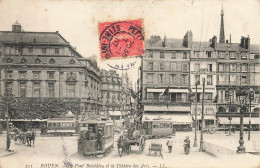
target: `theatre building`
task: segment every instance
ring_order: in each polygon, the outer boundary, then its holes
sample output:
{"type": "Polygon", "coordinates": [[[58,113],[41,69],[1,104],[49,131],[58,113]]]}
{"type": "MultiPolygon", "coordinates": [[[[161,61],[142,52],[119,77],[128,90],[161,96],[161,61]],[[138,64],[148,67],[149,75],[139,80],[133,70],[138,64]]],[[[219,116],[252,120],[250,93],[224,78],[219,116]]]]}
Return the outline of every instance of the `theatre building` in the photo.
{"type": "Polygon", "coordinates": [[[190,79],[190,74],[189,59],[191,54],[192,40],[192,32],[188,31],[184,37],[184,39],[176,39],[168,38],[164,37],[162,40],[160,36],[151,36],[150,39],[146,41],[146,47],[145,56],[143,59],[143,95],[144,113],[142,119],[144,121],[154,120],[159,119],[170,120],[176,129],[177,130],[190,130],[192,123],[192,118],[190,112],[190,101],[189,103],[188,98],[190,79]]]}
{"type": "Polygon", "coordinates": [[[6,93],[12,94],[17,100],[29,104],[27,111],[22,105],[16,110],[22,114],[15,117],[22,118],[32,116],[29,114],[37,114],[36,117],[44,118],[51,117],[57,117],[69,111],[73,112],[74,114],[84,116],[90,113],[98,112],[101,107],[100,83],[99,70],[96,64],[92,61],[83,57],[76,49],[57,32],[33,32],[23,31],[21,25],[16,22],[12,27],[12,31],[0,31],[0,80],[0,93],[2,96],[6,93]]]}

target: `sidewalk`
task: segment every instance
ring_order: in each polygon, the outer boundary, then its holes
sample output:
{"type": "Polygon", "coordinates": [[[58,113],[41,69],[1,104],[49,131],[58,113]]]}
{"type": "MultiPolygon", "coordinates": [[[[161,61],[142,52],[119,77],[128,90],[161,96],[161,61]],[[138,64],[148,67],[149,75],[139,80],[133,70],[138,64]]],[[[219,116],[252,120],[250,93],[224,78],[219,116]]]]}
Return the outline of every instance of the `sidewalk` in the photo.
{"type": "Polygon", "coordinates": [[[4,157],[6,157],[14,154],[18,152],[16,151],[12,152],[6,151],[6,134],[0,134],[1,138],[0,143],[0,159],[4,157]]]}

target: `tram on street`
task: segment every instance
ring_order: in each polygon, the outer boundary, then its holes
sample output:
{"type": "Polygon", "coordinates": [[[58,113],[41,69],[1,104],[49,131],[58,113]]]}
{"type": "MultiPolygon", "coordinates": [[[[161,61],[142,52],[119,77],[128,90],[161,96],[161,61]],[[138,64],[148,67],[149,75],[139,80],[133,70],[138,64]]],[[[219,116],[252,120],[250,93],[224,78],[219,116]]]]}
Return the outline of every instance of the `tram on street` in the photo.
{"type": "Polygon", "coordinates": [[[176,132],[172,123],[172,121],[163,119],[155,119],[151,120],[145,120],[142,125],[143,129],[142,133],[148,138],[157,138],[170,136],[175,135],[175,131],[176,132]]]}
{"type": "Polygon", "coordinates": [[[71,118],[66,117],[62,118],[51,118],[47,119],[47,133],[48,135],[61,136],[71,136],[76,133],[76,123],[77,123],[75,118],[71,118]]]}
{"type": "Polygon", "coordinates": [[[96,117],[90,117],[78,122],[79,126],[79,131],[80,131],[78,143],[78,153],[87,156],[92,155],[97,156],[95,155],[103,154],[104,156],[111,152],[112,148],[114,144],[114,123],[112,120],[100,119],[96,117]]]}

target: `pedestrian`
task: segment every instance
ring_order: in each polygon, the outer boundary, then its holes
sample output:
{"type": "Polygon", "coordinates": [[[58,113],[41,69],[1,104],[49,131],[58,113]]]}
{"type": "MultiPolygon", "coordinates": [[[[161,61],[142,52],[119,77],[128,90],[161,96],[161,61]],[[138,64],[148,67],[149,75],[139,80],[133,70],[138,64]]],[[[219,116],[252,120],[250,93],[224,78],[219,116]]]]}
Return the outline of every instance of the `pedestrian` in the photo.
{"type": "Polygon", "coordinates": [[[172,153],[173,140],[172,140],[171,136],[170,136],[166,144],[168,147],[169,154],[170,153],[172,153]]]}
{"type": "Polygon", "coordinates": [[[15,136],[13,132],[11,132],[9,136],[10,136],[10,141],[9,152],[14,152],[15,151],[15,147],[14,136],[15,136]]]}
{"type": "Polygon", "coordinates": [[[102,130],[99,130],[98,132],[97,139],[98,149],[101,150],[102,150],[102,143],[103,137],[102,130]]]}

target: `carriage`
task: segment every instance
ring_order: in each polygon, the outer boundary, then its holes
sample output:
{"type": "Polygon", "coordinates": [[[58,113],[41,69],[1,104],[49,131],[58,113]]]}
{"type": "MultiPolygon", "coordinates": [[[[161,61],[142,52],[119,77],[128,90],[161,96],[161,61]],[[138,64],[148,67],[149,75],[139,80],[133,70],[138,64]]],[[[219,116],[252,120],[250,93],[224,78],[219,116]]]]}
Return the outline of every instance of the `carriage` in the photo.
{"type": "Polygon", "coordinates": [[[94,155],[95,156],[101,154],[106,155],[110,152],[112,147],[113,147],[114,141],[114,124],[112,120],[108,120],[95,117],[91,117],[86,119],[79,122],[79,129],[80,133],[78,143],[78,153],[86,156],[90,155],[94,155]]]}
{"type": "Polygon", "coordinates": [[[143,127],[142,131],[144,135],[146,135],[147,138],[158,138],[171,136],[176,134],[174,133],[176,132],[174,128],[171,120],[164,119],[158,118],[159,119],[147,120],[143,120],[143,127]]]}
{"type": "Polygon", "coordinates": [[[160,157],[163,157],[162,152],[162,143],[158,140],[153,139],[151,142],[151,143],[148,150],[149,150],[149,156],[151,153],[151,151],[155,152],[156,156],[157,154],[158,153],[160,157]]]}
{"type": "MultiPolygon", "coordinates": [[[[61,136],[71,136],[76,133],[76,122],[75,118],[71,118],[66,117],[62,118],[49,118],[47,121],[47,130],[46,130],[48,135],[61,136]]],[[[42,132],[44,132],[43,130],[42,132]]]]}

